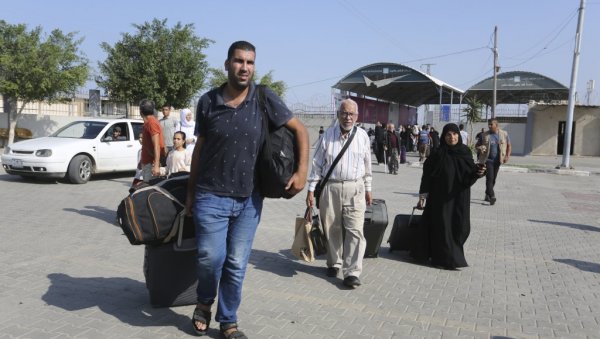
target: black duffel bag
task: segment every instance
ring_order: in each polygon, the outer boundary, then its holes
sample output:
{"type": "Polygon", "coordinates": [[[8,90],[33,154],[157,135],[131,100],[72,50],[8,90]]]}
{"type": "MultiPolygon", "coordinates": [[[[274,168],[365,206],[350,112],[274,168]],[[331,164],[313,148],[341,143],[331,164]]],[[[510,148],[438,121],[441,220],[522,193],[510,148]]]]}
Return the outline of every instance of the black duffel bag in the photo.
{"type": "Polygon", "coordinates": [[[256,88],[258,92],[259,108],[263,115],[263,127],[264,139],[257,165],[258,179],[259,190],[262,196],[268,198],[284,198],[289,199],[293,197],[285,188],[288,182],[296,171],[298,167],[298,148],[294,134],[284,126],[273,128],[269,123],[269,118],[270,106],[266,101],[264,85],[257,85],[256,88]]]}
{"type": "Polygon", "coordinates": [[[117,209],[117,222],[132,245],[148,244],[153,245],[165,243],[174,240],[178,230],[179,218],[183,217],[188,175],[164,180],[155,185],[143,184],[132,193],[123,199],[117,209]]]}

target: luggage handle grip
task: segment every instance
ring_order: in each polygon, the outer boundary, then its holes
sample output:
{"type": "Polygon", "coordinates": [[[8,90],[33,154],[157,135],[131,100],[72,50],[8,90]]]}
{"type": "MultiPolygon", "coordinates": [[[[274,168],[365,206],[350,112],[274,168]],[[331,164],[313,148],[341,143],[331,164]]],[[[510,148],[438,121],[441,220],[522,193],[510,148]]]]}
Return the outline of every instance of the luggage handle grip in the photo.
{"type": "Polygon", "coordinates": [[[420,210],[418,207],[419,206],[415,206],[412,208],[412,212],[410,217],[408,221],[408,226],[410,226],[412,221],[412,219],[414,215],[415,210],[419,209],[420,210]]]}

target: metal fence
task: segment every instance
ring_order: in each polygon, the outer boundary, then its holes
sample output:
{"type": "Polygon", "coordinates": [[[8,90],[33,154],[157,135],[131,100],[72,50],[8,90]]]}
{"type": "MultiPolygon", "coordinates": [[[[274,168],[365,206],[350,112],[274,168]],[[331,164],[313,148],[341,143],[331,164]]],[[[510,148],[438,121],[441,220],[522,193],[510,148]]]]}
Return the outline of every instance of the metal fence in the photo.
{"type": "MultiPolygon", "coordinates": [[[[78,116],[79,114],[77,104],[73,103],[57,103],[52,105],[42,102],[35,102],[29,103],[23,108],[22,114],[42,114],[52,116],[78,116]]],[[[2,103],[0,100],[0,112],[4,112],[4,108],[2,103]]],[[[17,101],[17,107],[20,109],[23,103],[21,101],[17,101]]]]}

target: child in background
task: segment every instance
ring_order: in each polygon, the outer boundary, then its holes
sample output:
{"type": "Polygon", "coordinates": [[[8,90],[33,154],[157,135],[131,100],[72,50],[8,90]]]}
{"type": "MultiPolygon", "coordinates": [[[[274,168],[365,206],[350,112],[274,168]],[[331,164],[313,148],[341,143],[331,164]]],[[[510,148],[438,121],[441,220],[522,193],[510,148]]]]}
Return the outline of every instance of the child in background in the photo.
{"type": "Polygon", "coordinates": [[[173,140],[173,148],[171,152],[167,155],[166,165],[166,174],[171,175],[178,172],[189,172],[191,164],[191,154],[187,153],[185,148],[186,144],[186,135],[183,131],[179,131],[174,133],[173,140]]]}
{"type": "Polygon", "coordinates": [[[195,122],[193,119],[193,114],[191,110],[187,108],[181,110],[180,114],[180,118],[179,131],[185,132],[186,137],[186,141],[185,139],[186,144],[185,148],[188,153],[192,154],[195,145],[196,139],[194,135],[195,127],[195,122]]]}

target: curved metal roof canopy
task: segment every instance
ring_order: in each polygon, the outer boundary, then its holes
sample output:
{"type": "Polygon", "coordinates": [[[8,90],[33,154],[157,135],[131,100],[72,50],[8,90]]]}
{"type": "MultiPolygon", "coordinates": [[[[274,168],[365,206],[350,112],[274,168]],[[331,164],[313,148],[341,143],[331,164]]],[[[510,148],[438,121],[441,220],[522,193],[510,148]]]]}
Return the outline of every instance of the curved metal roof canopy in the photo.
{"type": "MultiPolygon", "coordinates": [[[[508,72],[497,74],[497,104],[523,104],[527,103],[531,100],[549,102],[555,100],[568,100],[569,89],[555,80],[540,74],[529,72],[518,71],[508,72]]],[[[465,97],[475,97],[482,102],[488,105],[492,105],[493,87],[493,76],[481,81],[470,88],[466,91],[465,97]]]]}
{"type": "Polygon", "coordinates": [[[448,104],[453,103],[458,104],[463,91],[431,76],[409,67],[400,64],[390,63],[375,63],[358,69],[343,78],[332,87],[337,89],[392,102],[416,107],[426,104],[448,104]]]}

